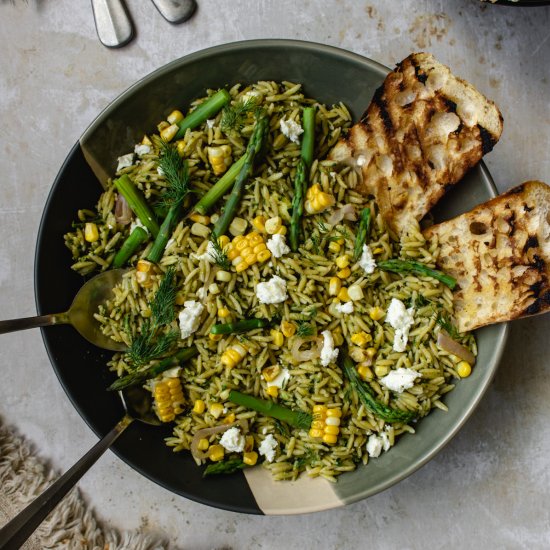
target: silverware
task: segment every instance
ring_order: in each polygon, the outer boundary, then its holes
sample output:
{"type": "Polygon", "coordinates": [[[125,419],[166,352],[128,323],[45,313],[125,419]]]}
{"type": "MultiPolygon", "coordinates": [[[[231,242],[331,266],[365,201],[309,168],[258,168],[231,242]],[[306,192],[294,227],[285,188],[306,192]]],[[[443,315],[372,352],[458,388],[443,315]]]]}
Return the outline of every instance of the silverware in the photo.
{"type": "Polygon", "coordinates": [[[114,269],[97,275],[85,283],[77,293],[68,311],[64,313],[43,315],[34,317],[0,321],[0,334],[37,327],[64,324],[70,324],[86,339],[97,346],[112,351],[124,351],[127,347],[124,343],[116,342],[102,332],[99,324],[93,314],[97,312],[98,307],[111,297],[113,288],[122,280],[122,276],[128,270],[122,269],[114,269]]]}
{"type": "Polygon", "coordinates": [[[91,467],[117,439],[134,420],[157,426],[161,424],[152,409],[151,394],[139,386],[134,386],[119,392],[125,412],[122,419],[72,467],[30,504],[4,526],[0,530],[0,548],[8,550],[20,548],[48,515],[91,467]]]}
{"type": "Polygon", "coordinates": [[[189,19],[195,12],[197,5],[195,0],[151,0],[157,9],[166,20],[173,24],[181,23],[189,19]]]}
{"type": "Polygon", "coordinates": [[[108,47],[113,48],[121,47],[129,42],[133,37],[134,31],[131,19],[122,0],[91,0],[95,23],[98,36],[102,44],[108,47]]]}

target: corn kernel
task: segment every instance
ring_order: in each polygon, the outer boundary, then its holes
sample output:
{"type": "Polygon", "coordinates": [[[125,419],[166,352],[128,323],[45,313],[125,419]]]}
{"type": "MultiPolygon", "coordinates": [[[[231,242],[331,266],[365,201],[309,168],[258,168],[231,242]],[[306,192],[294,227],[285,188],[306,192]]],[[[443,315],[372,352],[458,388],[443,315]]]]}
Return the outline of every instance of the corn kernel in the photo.
{"type": "Polygon", "coordinates": [[[309,436],[312,438],[319,438],[323,436],[323,430],[317,429],[310,429],[309,432],[309,436]]]}
{"type": "Polygon", "coordinates": [[[184,156],[185,151],[186,143],[183,139],[181,139],[176,142],[176,149],[178,153],[180,156],[184,156]]]}
{"type": "Polygon", "coordinates": [[[138,260],[136,267],[136,280],[141,287],[147,288],[151,287],[153,283],[151,276],[154,271],[154,265],[150,262],[146,260],[138,260]]]}
{"type": "Polygon", "coordinates": [[[330,241],[328,247],[329,251],[336,253],[340,252],[341,248],[341,246],[338,242],[334,241],[330,241]]]}
{"type": "Polygon", "coordinates": [[[255,232],[250,232],[247,237],[249,244],[251,247],[255,247],[255,246],[260,244],[264,244],[264,240],[262,236],[259,233],[255,232]]]}
{"type": "Polygon", "coordinates": [[[343,269],[349,266],[350,262],[349,256],[347,255],[343,255],[335,259],[335,261],[336,265],[341,269],[343,269]]]}
{"type": "Polygon", "coordinates": [[[336,416],[328,416],[328,414],[325,422],[327,426],[331,426],[336,427],[340,426],[341,421],[340,417],[336,416]]]}
{"type": "Polygon", "coordinates": [[[231,223],[229,227],[229,231],[231,235],[235,236],[242,235],[245,231],[247,226],[247,222],[244,218],[235,217],[231,223]]]}
{"type": "Polygon", "coordinates": [[[208,159],[212,167],[214,175],[220,175],[226,171],[232,162],[231,154],[232,150],[229,145],[220,145],[222,146],[210,147],[207,148],[207,153],[208,159]]]}
{"type": "Polygon", "coordinates": [[[230,281],[232,277],[231,273],[223,270],[219,270],[218,272],[217,270],[215,277],[218,281],[223,282],[228,282],[230,281]]]}
{"type": "Polygon", "coordinates": [[[337,435],[336,435],[325,433],[322,438],[323,442],[327,444],[335,444],[337,441],[337,435]]]}
{"type": "Polygon", "coordinates": [[[142,138],[141,144],[146,145],[153,145],[152,141],[150,139],[147,135],[143,135],[145,136],[142,138]]]}
{"type": "Polygon", "coordinates": [[[256,244],[253,249],[254,253],[257,254],[265,250],[267,250],[267,248],[266,244],[262,242],[263,243],[256,244]]]}
{"type": "Polygon", "coordinates": [[[167,120],[170,124],[176,124],[182,121],[184,117],[181,111],[177,110],[174,110],[168,115],[167,120]]]}
{"type": "Polygon", "coordinates": [[[198,442],[198,449],[202,451],[206,451],[207,450],[209,446],[209,442],[207,438],[200,438],[198,442]]]}
{"type": "Polygon", "coordinates": [[[274,398],[277,398],[279,393],[279,388],[276,386],[268,386],[266,389],[266,393],[270,396],[274,398]]]}
{"type": "Polygon", "coordinates": [[[273,342],[274,345],[279,347],[283,345],[284,341],[284,337],[283,333],[277,330],[274,329],[270,332],[273,342]]]}
{"type": "Polygon", "coordinates": [[[227,257],[229,261],[233,262],[233,260],[234,260],[240,256],[240,251],[235,247],[236,248],[231,248],[227,253],[227,257]]]}
{"type": "Polygon", "coordinates": [[[208,288],[208,292],[214,295],[219,294],[220,292],[220,290],[219,286],[215,283],[211,283],[208,288]]]}
{"type": "Polygon", "coordinates": [[[341,417],[342,411],[341,413],[341,409],[337,408],[329,408],[328,410],[327,408],[326,415],[328,417],[341,417]]]}
{"type": "Polygon", "coordinates": [[[263,250],[257,254],[257,258],[260,263],[268,260],[271,256],[271,252],[268,250],[263,250]]]}
{"type": "Polygon", "coordinates": [[[324,429],[324,433],[326,434],[333,435],[338,435],[340,430],[339,427],[340,426],[329,425],[327,424],[324,429]]]}
{"type": "Polygon", "coordinates": [[[274,380],[279,374],[280,373],[280,369],[279,365],[273,365],[268,367],[267,367],[262,370],[262,375],[267,382],[270,382],[274,380]]]}
{"type": "Polygon", "coordinates": [[[230,424],[236,421],[236,417],[235,413],[231,413],[227,415],[226,416],[224,419],[224,424],[230,424]]]}
{"type": "Polygon", "coordinates": [[[253,253],[251,253],[244,255],[243,253],[243,257],[244,261],[248,264],[248,266],[252,265],[257,262],[257,254],[253,253]]]}
{"type": "Polygon", "coordinates": [[[186,298],[184,294],[182,293],[178,293],[177,295],[176,293],[175,303],[178,305],[183,305],[186,300],[186,298]]]}
{"type": "Polygon", "coordinates": [[[350,296],[349,298],[348,290],[346,287],[342,287],[338,293],[337,296],[338,299],[344,302],[350,301],[350,296]]]}
{"type": "Polygon", "coordinates": [[[160,132],[170,126],[170,123],[166,121],[161,121],[157,126],[158,131],[160,132]]]}
{"type": "Polygon", "coordinates": [[[96,242],[99,238],[99,233],[97,225],[94,223],[86,223],[84,232],[85,240],[89,242],[96,242]]]}
{"type": "Polygon", "coordinates": [[[180,127],[176,124],[171,124],[167,127],[165,127],[162,131],[161,129],[160,135],[161,139],[166,142],[170,142],[175,136],[178,132],[180,127]]]}
{"type": "Polygon", "coordinates": [[[311,424],[311,428],[314,429],[324,429],[325,425],[325,421],[321,419],[322,420],[313,420],[311,424]]]}
{"type": "Polygon", "coordinates": [[[220,359],[221,363],[228,368],[232,368],[242,361],[246,355],[247,351],[243,346],[239,344],[235,344],[224,351],[220,359]]]}
{"type": "Polygon", "coordinates": [[[216,419],[220,417],[223,412],[224,408],[222,404],[216,402],[209,405],[209,413],[216,418],[216,419]]]}
{"type": "MultiPolygon", "coordinates": [[[[229,237],[225,235],[221,235],[218,239],[219,246],[223,249],[230,243],[230,241],[229,237]]],[[[210,218],[210,221],[212,221],[212,218],[210,218]]]]}
{"type": "Polygon", "coordinates": [[[458,374],[461,378],[465,378],[469,376],[470,376],[472,370],[471,366],[468,362],[464,361],[460,361],[462,362],[459,362],[456,368],[458,374]]]}
{"type": "Polygon", "coordinates": [[[276,232],[276,234],[282,235],[286,235],[287,233],[287,227],[284,225],[282,225],[276,232]]]}
{"type": "Polygon", "coordinates": [[[377,321],[381,319],[385,316],[385,313],[383,309],[378,306],[375,306],[369,309],[369,316],[372,320],[377,321]]]}
{"type": "Polygon", "coordinates": [[[355,284],[348,286],[348,294],[351,300],[354,301],[358,301],[362,299],[364,294],[362,289],[360,285],[356,284],[355,284]]]}
{"type": "Polygon", "coordinates": [[[202,414],[205,410],[205,403],[202,399],[198,399],[194,402],[193,411],[194,413],[198,414],[202,414]]]}
{"type": "Polygon", "coordinates": [[[337,277],[331,277],[329,281],[329,295],[333,296],[337,296],[341,290],[342,286],[341,280],[337,277]]]}
{"type": "Polygon", "coordinates": [[[349,349],[349,355],[356,363],[360,363],[365,361],[367,358],[365,351],[360,347],[354,346],[349,349]]]}
{"type": "Polygon", "coordinates": [[[252,451],[251,452],[247,452],[243,453],[243,455],[242,459],[245,464],[249,466],[254,466],[257,462],[258,458],[258,454],[256,452],[252,451]]]}
{"type": "Polygon", "coordinates": [[[326,414],[327,408],[325,405],[314,405],[312,411],[313,409],[313,413],[320,414],[326,414]]]}
{"type": "Polygon", "coordinates": [[[294,323],[284,320],[281,323],[281,330],[284,336],[288,338],[289,337],[293,336],[296,332],[296,326],[294,323]]]}
{"type": "Polygon", "coordinates": [[[333,332],[333,338],[335,346],[341,346],[344,342],[344,337],[339,327],[337,327],[333,332]]]}
{"type": "Polygon", "coordinates": [[[239,263],[236,267],[237,274],[245,270],[249,267],[249,264],[243,260],[243,261],[239,263]]]}
{"type": "Polygon", "coordinates": [[[265,230],[268,234],[272,235],[274,234],[281,228],[282,224],[282,219],[278,216],[274,216],[276,217],[269,218],[265,223],[265,230]]]}
{"type": "Polygon", "coordinates": [[[210,217],[206,216],[196,213],[193,214],[188,217],[193,221],[204,225],[208,225],[210,222],[210,217]]]}
{"type": "Polygon", "coordinates": [[[386,366],[378,365],[374,367],[374,369],[376,376],[380,378],[385,376],[388,374],[389,370],[390,369],[386,366]]]}
{"type": "Polygon", "coordinates": [[[191,227],[191,234],[197,236],[204,238],[208,237],[210,233],[210,229],[205,225],[204,224],[195,222],[191,227]]]}
{"type": "Polygon", "coordinates": [[[385,250],[381,247],[377,247],[372,250],[373,255],[374,254],[379,254],[383,252],[385,250]]]}
{"type": "Polygon", "coordinates": [[[356,345],[362,347],[364,347],[368,342],[372,341],[372,336],[364,331],[360,331],[362,332],[354,333],[351,337],[351,342],[356,345]]]}
{"type": "Polygon", "coordinates": [[[211,461],[215,462],[220,461],[224,458],[225,452],[224,448],[222,445],[216,444],[215,445],[211,445],[208,450],[208,455],[211,461]]]}
{"type": "Polygon", "coordinates": [[[217,313],[219,317],[224,318],[228,317],[230,315],[230,311],[227,308],[223,307],[218,309],[217,313]]]}
{"type": "Polygon", "coordinates": [[[252,224],[258,231],[263,232],[265,231],[265,224],[266,220],[265,216],[260,215],[256,217],[252,220],[252,224]]]}
{"type": "Polygon", "coordinates": [[[336,273],[337,277],[341,278],[339,279],[344,279],[349,277],[351,274],[351,269],[348,267],[344,267],[346,268],[342,269],[336,273]]]}
{"type": "Polygon", "coordinates": [[[222,334],[217,334],[209,333],[209,340],[215,342],[217,342],[221,340],[222,338],[222,334]]]}

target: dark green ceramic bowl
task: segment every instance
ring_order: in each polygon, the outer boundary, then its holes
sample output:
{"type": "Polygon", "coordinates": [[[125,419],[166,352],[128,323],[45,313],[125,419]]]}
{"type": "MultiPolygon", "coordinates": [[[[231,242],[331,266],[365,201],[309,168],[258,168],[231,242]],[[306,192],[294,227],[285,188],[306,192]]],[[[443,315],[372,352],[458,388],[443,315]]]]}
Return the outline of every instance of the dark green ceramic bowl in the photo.
{"type": "MultiPolygon", "coordinates": [[[[193,98],[203,95],[206,89],[263,79],[286,80],[303,83],[306,94],[326,103],[343,102],[350,107],[355,118],[360,116],[388,71],[386,67],[353,53],[318,44],[284,40],[257,40],[219,46],[192,54],[162,67],[127,90],[99,115],[70,152],[55,181],[47,201],[39,230],[35,266],[35,286],[38,311],[42,314],[67,308],[83,280],[69,269],[71,258],[63,243],[63,234],[69,230],[76,209],[94,206],[102,190],[99,182],[115,172],[117,157],[126,152],[174,108],[185,109],[193,98]]],[[[320,479],[273,483],[266,471],[256,468],[230,476],[204,479],[188,453],[174,454],[163,442],[171,428],[156,428],[136,423],[115,443],[114,452],[139,472],[173,492],[208,505],[248,513],[290,514],[321,510],[360,500],[392,486],[430,460],[457,432],[478,404],[495,373],[507,332],[505,325],[478,330],[479,358],[471,376],[462,382],[445,398],[450,412],[435,411],[419,423],[416,435],[402,437],[391,451],[354,472],[341,476],[335,485],[320,479]]],[[[85,420],[98,436],[103,436],[122,416],[123,412],[117,396],[105,390],[113,378],[105,366],[109,354],[86,342],[70,326],[42,328],[44,341],[53,366],[69,398],[85,420]]],[[[435,213],[437,219],[444,219],[460,213],[495,195],[495,188],[487,170],[482,163],[450,192],[435,213]]]]}

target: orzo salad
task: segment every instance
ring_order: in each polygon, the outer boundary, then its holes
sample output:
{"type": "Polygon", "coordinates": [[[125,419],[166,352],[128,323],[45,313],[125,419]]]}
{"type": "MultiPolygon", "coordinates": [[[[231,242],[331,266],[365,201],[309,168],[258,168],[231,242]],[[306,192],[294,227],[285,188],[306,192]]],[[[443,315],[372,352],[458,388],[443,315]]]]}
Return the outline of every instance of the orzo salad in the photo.
{"type": "Polygon", "coordinates": [[[120,159],[94,210],[82,210],[65,239],[74,259],[72,268],[83,275],[119,267],[129,268],[111,300],[95,314],[105,334],[128,345],[128,351],[114,355],[108,366],[118,375],[110,390],[138,383],[151,391],[157,417],[174,428],[166,443],[176,451],[190,450],[198,465],[206,465],[205,474],[227,473],[261,463],[278,480],[297,478],[301,472],[335,481],[337,476],[387,452],[404,432],[414,433],[415,422],[436,407],[447,410],[442,398],[460,378],[469,374],[477,349],[473,334],[458,334],[453,325],[453,278],[434,269],[438,253],[436,243],[428,246],[417,224],[398,238],[385,225],[373,199],[355,191],[361,173],[354,164],[340,165],[325,159],[328,152],[351,124],[351,115],[343,104],[328,106],[304,95],[301,84],[264,82],[211,91],[193,103],[186,115],[175,110],[120,159]]]}

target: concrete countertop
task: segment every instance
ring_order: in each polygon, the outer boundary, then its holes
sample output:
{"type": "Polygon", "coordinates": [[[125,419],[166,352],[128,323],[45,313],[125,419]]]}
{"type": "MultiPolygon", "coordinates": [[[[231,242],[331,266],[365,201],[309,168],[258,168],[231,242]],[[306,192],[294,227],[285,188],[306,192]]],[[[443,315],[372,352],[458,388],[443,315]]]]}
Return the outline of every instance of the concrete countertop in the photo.
{"type": "MultiPolygon", "coordinates": [[[[0,149],[4,168],[0,206],[0,318],[34,315],[33,260],[38,225],[48,191],[68,151],[98,113],[132,83],[166,63],[191,52],[222,43],[253,38],[295,38],[339,46],[391,66],[413,51],[429,51],[497,102],[505,118],[505,134],[486,162],[501,192],[530,178],[550,182],[550,7],[524,8],[483,5],[476,0],[326,1],[261,0],[257,2],[200,0],[198,11],[189,22],[174,27],[163,20],[149,1],[128,2],[138,34],[127,47],[110,51],[98,42],[89,2],[18,0],[0,2],[0,149]]],[[[547,548],[550,543],[550,511],[547,498],[550,485],[550,366],[548,361],[550,316],[514,322],[501,366],[481,405],[453,441],[432,461],[400,484],[367,500],[344,508],[300,517],[252,517],[209,508],[174,495],[145,479],[109,451],[78,485],[101,520],[118,529],[137,529],[165,536],[177,548],[314,548],[547,548]]],[[[35,444],[41,456],[63,472],[97,441],[63,392],[48,361],[38,329],[0,337],[0,354],[4,382],[0,390],[0,417],[35,444]]]]}

